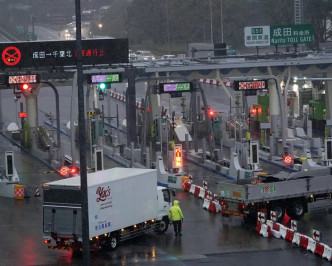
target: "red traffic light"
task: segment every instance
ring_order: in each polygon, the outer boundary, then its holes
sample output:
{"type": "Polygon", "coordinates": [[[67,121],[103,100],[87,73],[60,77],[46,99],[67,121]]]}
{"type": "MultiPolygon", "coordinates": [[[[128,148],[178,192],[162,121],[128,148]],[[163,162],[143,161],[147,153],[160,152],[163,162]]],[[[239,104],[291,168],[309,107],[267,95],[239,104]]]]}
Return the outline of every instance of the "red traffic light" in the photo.
{"type": "Polygon", "coordinates": [[[215,114],[216,113],[212,110],[211,109],[208,113],[210,117],[213,117],[215,114]]]}
{"type": "Polygon", "coordinates": [[[29,84],[27,83],[25,83],[21,85],[21,90],[24,91],[28,91],[30,88],[29,84]]]}
{"type": "Polygon", "coordinates": [[[71,166],[69,170],[69,174],[72,176],[73,176],[79,173],[79,169],[75,166],[71,166]]]}
{"type": "Polygon", "coordinates": [[[27,117],[27,113],[25,112],[19,112],[18,115],[19,118],[26,118],[27,117]]]}
{"type": "Polygon", "coordinates": [[[289,165],[290,164],[294,161],[293,160],[292,156],[288,155],[285,155],[283,160],[284,162],[285,163],[289,165]]]}
{"type": "Polygon", "coordinates": [[[66,166],[62,166],[64,167],[61,167],[59,171],[60,175],[64,176],[68,176],[69,174],[70,169],[66,166]]]}

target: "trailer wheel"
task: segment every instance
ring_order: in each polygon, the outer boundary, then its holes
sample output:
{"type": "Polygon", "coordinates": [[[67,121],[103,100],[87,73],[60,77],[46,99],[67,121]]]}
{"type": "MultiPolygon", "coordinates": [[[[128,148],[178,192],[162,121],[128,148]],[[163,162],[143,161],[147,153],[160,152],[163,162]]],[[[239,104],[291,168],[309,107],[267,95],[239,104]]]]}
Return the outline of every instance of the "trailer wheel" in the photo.
{"type": "Polygon", "coordinates": [[[110,242],[109,240],[110,245],[108,245],[112,248],[110,249],[115,249],[118,245],[118,238],[114,235],[113,234],[110,238],[110,242]]]}
{"type": "MultiPolygon", "coordinates": [[[[277,203],[272,203],[271,208],[270,206],[270,211],[272,211],[276,212],[276,218],[277,222],[280,222],[283,218],[285,214],[285,210],[284,205],[280,202],[275,202],[277,203]]],[[[268,215],[270,216],[270,212],[268,215]]]]}
{"type": "Polygon", "coordinates": [[[159,222],[159,226],[158,233],[161,233],[162,234],[166,232],[168,228],[168,224],[169,224],[168,218],[164,218],[159,222]]]}
{"type": "Polygon", "coordinates": [[[289,216],[293,219],[298,219],[304,216],[306,209],[306,204],[302,201],[294,201],[286,211],[288,216],[289,216]]]}

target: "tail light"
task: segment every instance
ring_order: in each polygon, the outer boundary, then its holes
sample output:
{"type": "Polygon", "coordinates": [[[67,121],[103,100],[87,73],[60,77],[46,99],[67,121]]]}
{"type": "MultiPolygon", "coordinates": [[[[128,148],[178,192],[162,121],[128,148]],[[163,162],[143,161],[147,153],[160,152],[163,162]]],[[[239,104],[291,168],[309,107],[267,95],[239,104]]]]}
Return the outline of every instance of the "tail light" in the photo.
{"type": "Polygon", "coordinates": [[[49,239],[44,239],[44,243],[46,244],[50,244],[51,242],[51,240],[49,239]]]}

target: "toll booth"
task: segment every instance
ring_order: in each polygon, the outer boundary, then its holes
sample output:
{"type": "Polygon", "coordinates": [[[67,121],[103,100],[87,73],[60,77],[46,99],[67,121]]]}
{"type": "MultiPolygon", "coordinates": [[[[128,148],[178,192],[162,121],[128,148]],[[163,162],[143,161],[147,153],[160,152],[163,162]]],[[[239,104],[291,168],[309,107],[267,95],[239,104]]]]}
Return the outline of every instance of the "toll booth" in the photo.
{"type": "Polygon", "coordinates": [[[216,115],[212,118],[211,123],[212,121],[212,127],[213,135],[215,140],[221,140],[222,138],[222,116],[220,115],[216,115]]]}
{"type": "Polygon", "coordinates": [[[323,130],[325,129],[326,121],[326,111],[325,102],[321,100],[310,100],[309,103],[309,118],[312,122],[312,128],[316,130],[323,130]]]}

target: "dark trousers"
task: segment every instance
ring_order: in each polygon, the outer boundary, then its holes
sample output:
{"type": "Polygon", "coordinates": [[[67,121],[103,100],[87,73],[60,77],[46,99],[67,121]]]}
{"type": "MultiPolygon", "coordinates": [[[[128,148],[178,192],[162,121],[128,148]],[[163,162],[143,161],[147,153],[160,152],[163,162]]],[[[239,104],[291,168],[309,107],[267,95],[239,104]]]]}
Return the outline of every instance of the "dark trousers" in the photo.
{"type": "Polygon", "coordinates": [[[181,220],[177,220],[179,221],[173,221],[173,225],[175,234],[181,234],[181,228],[182,230],[181,225],[181,220]]]}

